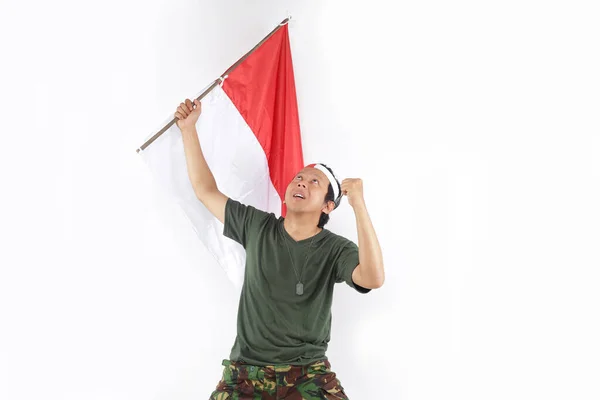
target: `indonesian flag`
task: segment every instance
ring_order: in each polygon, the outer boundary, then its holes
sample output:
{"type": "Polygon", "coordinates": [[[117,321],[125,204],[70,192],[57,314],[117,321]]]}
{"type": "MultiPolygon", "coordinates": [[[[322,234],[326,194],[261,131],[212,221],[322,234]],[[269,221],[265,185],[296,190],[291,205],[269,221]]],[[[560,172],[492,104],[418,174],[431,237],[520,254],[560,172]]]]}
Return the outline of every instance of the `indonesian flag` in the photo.
{"type": "MultiPolygon", "coordinates": [[[[288,24],[281,27],[247,57],[202,99],[202,111],[196,126],[202,151],[221,192],[233,199],[265,211],[285,216],[284,196],[287,185],[304,165],[293,69],[289,41],[288,24]]],[[[242,287],[245,263],[245,251],[240,244],[223,235],[223,224],[207,210],[195,195],[189,179],[181,132],[175,123],[170,128],[139,153],[149,168],[154,179],[179,204],[190,221],[197,235],[223,268],[238,290],[242,287]]],[[[174,120],[172,113],[166,121],[174,120]]]]}

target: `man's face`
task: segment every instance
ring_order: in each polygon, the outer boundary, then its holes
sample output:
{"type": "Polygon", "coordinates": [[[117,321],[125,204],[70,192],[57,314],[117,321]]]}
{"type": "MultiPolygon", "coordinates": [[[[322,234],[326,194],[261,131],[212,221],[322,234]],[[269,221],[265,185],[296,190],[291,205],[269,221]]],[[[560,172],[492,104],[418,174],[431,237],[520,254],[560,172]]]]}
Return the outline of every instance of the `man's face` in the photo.
{"type": "Polygon", "coordinates": [[[285,198],[287,209],[294,212],[319,212],[327,210],[324,200],[328,190],[329,182],[325,174],[321,171],[315,168],[310,167],[306,167],[296,174],[288,186],[286,190],[285,198]]]}

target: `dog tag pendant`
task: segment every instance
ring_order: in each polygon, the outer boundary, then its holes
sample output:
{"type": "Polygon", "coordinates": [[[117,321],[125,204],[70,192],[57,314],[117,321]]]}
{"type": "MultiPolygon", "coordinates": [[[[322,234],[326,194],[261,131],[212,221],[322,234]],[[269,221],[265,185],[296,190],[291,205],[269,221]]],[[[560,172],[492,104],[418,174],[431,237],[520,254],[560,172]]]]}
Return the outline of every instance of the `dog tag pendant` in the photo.
{"type": "Polygon", "coordinates": [[[302,295],[303,293],[303,285],[302,283],[298,283],[296,286],[296,294],[298,295],[302,295]]]}

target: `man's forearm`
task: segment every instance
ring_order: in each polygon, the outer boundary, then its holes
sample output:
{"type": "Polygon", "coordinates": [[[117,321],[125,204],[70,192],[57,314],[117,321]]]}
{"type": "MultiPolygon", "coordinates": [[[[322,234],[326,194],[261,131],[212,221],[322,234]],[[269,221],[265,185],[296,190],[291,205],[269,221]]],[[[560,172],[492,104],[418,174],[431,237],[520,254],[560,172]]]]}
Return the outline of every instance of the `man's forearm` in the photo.
{"type": "Polygon", "coordinates": [[[354,206],[354,210],[356,218],[358,236],[360,271],[361,276],[372,285],[376,287],[383,285],[385,278],[381,248],[365,204],[361,204],[354,206]]]}
{"type": "Polygon", "coordinates": [[[217,187],[215,179],[207,164],[200,145],[197,132],[195,126],[187,129],[182,130],[182,136],[184,147],[187,168],[190,181],[195,192],[198,197],[204,192],[210,190],[217,189],[217,187]]]}

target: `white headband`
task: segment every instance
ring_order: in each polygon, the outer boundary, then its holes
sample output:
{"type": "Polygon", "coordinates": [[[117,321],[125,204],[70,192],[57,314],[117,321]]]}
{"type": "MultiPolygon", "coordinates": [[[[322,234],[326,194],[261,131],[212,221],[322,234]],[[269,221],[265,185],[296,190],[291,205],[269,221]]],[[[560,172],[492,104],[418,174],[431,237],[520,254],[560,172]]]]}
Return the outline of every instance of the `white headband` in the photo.
{"type": "Polygon", "coordinates": [[[337,181],[334,177],[329,170],[320,164],[312,164],[308,167],[312,167],[317,169],[324,173],[328,179],[333,189],[334,195],[334,201],[337,200],[339,194],[339,190],[337,181]]]}

